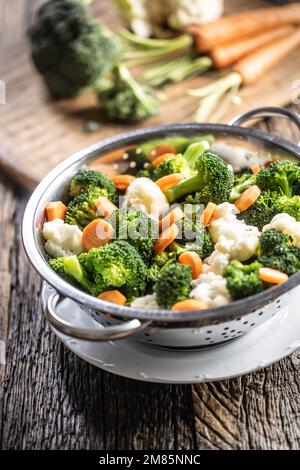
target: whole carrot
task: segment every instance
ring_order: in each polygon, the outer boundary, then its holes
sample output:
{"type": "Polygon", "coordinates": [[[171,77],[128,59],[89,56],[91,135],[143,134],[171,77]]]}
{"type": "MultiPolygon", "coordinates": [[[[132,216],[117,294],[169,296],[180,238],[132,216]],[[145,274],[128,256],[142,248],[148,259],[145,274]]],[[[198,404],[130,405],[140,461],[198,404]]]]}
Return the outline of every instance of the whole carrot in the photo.
{"type": "Polygon", "coordinates": [[[295,32],[287,37],[276,41],[269,45],[250,54],[243,59],[240,60],[235,66],[235,71],[241,75],[243,84],[247,85],[255,82],[271,69],[274,66],[280,63],[281,61],[287,54],[300,45],[300,28],[297,28],[295,32]]]}
{"type": "Polygon", "coordinates": [[[281,26],[300,24],[300,3],[293,3],[285,6],[256,9],[239,13],[205,24],[191,26],[190,31],[194,36],[196,48],[201,51],[208,51],[217,46],[235,41],[235,40],[252,36],[260,32],[264,32],[273,28],[277,28],[281,26]]]}
{"type": "Polygon", "coordinates": [[[272,42],[287,36],[295,31],[293,26],[286,26],[274,30],[259,34],[253,37],[236,40],[230,43],[214,47],[210,52],[210,54],[216,68],[224,68],[236,62],[248,54],[272,42]]]}

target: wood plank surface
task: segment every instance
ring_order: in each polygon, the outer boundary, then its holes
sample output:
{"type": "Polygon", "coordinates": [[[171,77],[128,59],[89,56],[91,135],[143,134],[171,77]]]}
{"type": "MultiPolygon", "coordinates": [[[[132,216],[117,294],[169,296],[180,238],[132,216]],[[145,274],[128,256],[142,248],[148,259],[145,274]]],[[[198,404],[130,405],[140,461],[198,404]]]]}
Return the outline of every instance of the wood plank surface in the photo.
{"type": "MultiPolygon", "coordinates": [[[[101,109],[91,92],[77,99],[57,102],[50,101],[40,77],[30,62],[26,31],[41,0],[2,0],[0,8],[0,79],[6,84],[6,105],[0,105],[0,168],[24,186],[32,189],[51,168],[74,152],[102,138],[125,131],[134,127],[126,125],[113,125],[105,120],[101,109]],[[101,123],[101,129],[97,133],[87,134],[83,132],[84,124],[88,119],[93,119],[101,123]]],[[[232,105],[221,120],[226,122],[236,114],[255,107],[265,105],[281,105],[289,103],[295,94],[293,87],[300,78],[300,67],[299,54],[296,50],[271,72],[256,84],[245,88],[241,92],[241,103],[232,105]]],[[[170,86],[165,89],[165,100],[162,104],[160,115],[144,121],[143,126],[191,121],[198,102],[197,98],[189,96],[184,91],[188,88],[194,88],[202,85],[212,79],[197,77],[179,84],[170,86]]],[[[97,0],[93,5],[95,16],[103,20],[116,32],[121,23],[109,0],[97,0]]],[[[267,1],[255,0],[250,5],[248,1],[226,0],[226,12],[269,5],[267,1]]]]}
{"type": "MultiPolygon", "coordinates": [[[[53,334],[44,319],[40,303],[41,280],[29,265],[22,248],[20,236],[21,221],[28,194],[0,176],[0,197],[2,208],[0,215],[0,339],[6,347],[6,360],[0,366],[0,449],[11,449],[201,449],[300,449],[300,350],[274,365],[245,376],[226,381],[193,386],[187,385],[178,386],[143,383],[118,377],[89,365],[71,353],[53,334]]],[[[263,126],[264,130],[281,134],[294,141],[299,141],[299,132],[285,120],[277,119],[263,126]]]]}

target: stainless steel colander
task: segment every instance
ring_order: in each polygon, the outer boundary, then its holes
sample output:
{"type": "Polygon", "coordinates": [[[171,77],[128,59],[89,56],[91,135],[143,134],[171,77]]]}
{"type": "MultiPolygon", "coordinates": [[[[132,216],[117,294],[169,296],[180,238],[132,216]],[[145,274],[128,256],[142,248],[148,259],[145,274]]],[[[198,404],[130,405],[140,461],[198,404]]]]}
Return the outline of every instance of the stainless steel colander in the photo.
{"type": "MultiPolygon", "coordinates": [[[[37,271],[56,291],[48,299],[45,315],[50,324],[60,331],[74,337],[96,341],[104,341],[120,339],[133,336],[135,340],[161,347],[176,348],[188,348],[211,347],[236,338],[246,333],[288,306],[291,290],[300,283],[300,272],[290,277],[287,282],[256,295],[221,307],[198,311],[173,312],[169,310],[144,310],[120,306],[99,300],[77,289],[60,278],[47,264],[47,257],[43,247],[41,231],[44,220],[44,209],[47,202],[63,198],[70,179],[82,165],[89,165],[97,158],[119,148],[145,141],[175,135],[213,134],[218,141],[243,148],[250,152],[255,151],[269,158],[275,155],[287,158],[300,159],[300,148],[282,137],[260,132],[252,128],[243,128],[239,126],[247,120],[272,116],[281,116],[291,119],[300,128],[300,117],[291,111],[279,108],[260,108],[249,112],[233,120],[229,125],[207,124],[178,124],[137,130],[101,141],[75,154],[59,165],[45,177],[31,196],[25,212],[22,229],[24,246],[30,262],[37,271]],[[100,328],[84,330],[75,327],[57,314],[58,304],[65,298],[71,298],[79,304],[85,313],[90,315],[98,321],[100,328]]],[[[112,162],[123,167],[127,162],[112,162]]],[[[103,167],[107,164],[104,158],[103,167]]]]}

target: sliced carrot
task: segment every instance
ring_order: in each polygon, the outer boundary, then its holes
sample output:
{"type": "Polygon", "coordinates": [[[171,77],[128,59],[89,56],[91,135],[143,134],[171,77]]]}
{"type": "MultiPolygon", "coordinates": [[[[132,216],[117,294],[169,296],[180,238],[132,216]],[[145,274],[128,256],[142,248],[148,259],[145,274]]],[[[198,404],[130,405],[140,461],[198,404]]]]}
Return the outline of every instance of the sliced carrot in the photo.
{"type": "Polygon", "coordinates": [[[159,221],[159,228],[162,232],[163,231],[169,227],[174,223],[180,220],[184,217],[184,214],[180,207],[175,207],[175,208],[171,210],[168,214],[159,221]]]}
{"type": "Polygon", "coordinates": [[[98,299],[102,300],[116,304],[123,305],[127,302],[127,298],[119,291],[117,290],[108,290],[110,291],[105,291],[101,293],[98,297],[98,299]]]}
{"type": "Polygon", "coordinates": [[[193,279],[197,279],[202,272],[202,261],[200,257],[196,252],[190,251],[186,251],[179,256],[178,261],[181,264],[190,266],[192,271],[192,277],[193,279]]]}
{"type": "Polygon", "coordinates": [[[258,174],[261,170],[261,167],[257,164],[256,164],[252,166],[251,169],[251,170],[254,175],[258,174]]]}
{"type": "Polygon", "coordinates": [[[203,212],[201,216],[200,221],[204,226],[207,226],[211,220],[217,207],[217,206],[215,203],[209,202],[203,212]]]}
{"type": "Polygon", "coordinates": [[[105,197],[99,197],[95,202],[96,207],[98,212],[99,212],[99,215],[105,217],[109,217],[114,211],[118,209],[110,200],[105,197]]]}
{"type": "Polygon", "coordinates": [[[252,205],[253,205],[259,196],[260,196],[261,192],[260,188],[256,185],[252,185],[242,193],[238,199],[235,202],[236,207],[242,212],[246,210],[252,205]]]}
{"type": "Polygon", "coordinates": [[[51,221],[55,219],[64,219],[67,208],[66,207],[61,201],[54,201],[48,203],[45,209],[46,213],[47,221],[51,221]]]}
{"type": "Polygon", "coordinates": [[[159,156],[160,156],[167,153],[172,154],[176,154],[176,149],[175,147],[171,145],[166,143],[163,143],[158,145],[151,150],[148,155],[148,160],[151,162],[159,156]]]}
{"type": "Polygon", "coordinates": [[[86,226],[83,230],[82,239],[82,243],[85,251],[89,251],[93,248],[97,248],[102,246],[108,243],[113,240],[114,234],[114,230],[111,224],[103,219],[95,219],[86,226]]]}
{"type": "Polygon", "coordinates": [[[177,173],[173,173],[175,174],[168,175],[163,177],[159,179],[155,182],[160,188],[163,191],[165,191],[171,187],[176,185],[181,182],[184,178],[181,174],[177,173]]]}
{"type": "Polygon", "coordinates": [[[208,305],[203,301],[194,299],[185,299],[187,300],[180,301],[176,303],[172,306],[171,310],[176,311],[195,310],[200,310],[207,309],[208,305]]]}
{"type": "Polygon", "coordinates": [[[174,158],[174,154],[172,153],[166,153],[164,154],[159,156],[154,159],[151,164],[153,168],[156,168],[161,164],[167,160],[174,158]]]}
{"type": "Polygon", "coordinates": [[[172,224],[170,227],[164,230],[156,241],[154,247],[154,254],[158,254],[164,251],[174,240],[178,234],[179,233],[179,229],[176,224],[172,224]]]}
{"type": "Polygon", "coordinates": [[[120,175],[115,175],[111,176],[111,178],[114,183],[116,189],[120,190],[125,191],[128,187],[136,178],[136,177],[132,175],[122,174],[120,175]]]}
{"type": "Polygon", "coordinates": [[[259,270],[259,278],[263,281],[272,284],[281,284],[287,281],[288,280],[288,276],[287,274],[277,270],[270,268],[264,268],[264,267],[259,270]]]}

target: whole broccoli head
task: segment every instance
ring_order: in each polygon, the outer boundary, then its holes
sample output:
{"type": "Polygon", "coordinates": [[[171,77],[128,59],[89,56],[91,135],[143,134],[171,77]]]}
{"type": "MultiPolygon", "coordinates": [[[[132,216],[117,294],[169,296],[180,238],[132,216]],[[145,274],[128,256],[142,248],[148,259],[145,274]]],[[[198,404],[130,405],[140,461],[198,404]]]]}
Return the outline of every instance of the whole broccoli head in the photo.
{"type": "Polygon", "coordinates": [[[89,224],[93,220],[100,217],[97,211],[96,202],[99,197],[108,197],[108,194],[106,190],[95,186],[90,186],[87,191],[81,193],[68,203],[65,218],[65,222],[72,225],[77,225],[81,228],[83,228],[89,224]]]}
{"type": "Polygon", "coordinates": [[[89,279],[86,273],[79,262],[78,258],[75,256],[71,256],[69,257],[63,257],[49,260],[49,264],[54,271],[67,282],[78,288],[84,289],[84,290],[92,295],[96,296],[99,292],[99,290],[95,284],[89,279]]]}
{"type": "Polygon", "coordinates": [[[204,226],[199,223],[193,221],[186,217],[176,223],[179,229],[177,237],[173,243],[171,244],[170,249],[175,251],[178,255],[185,251],[195,251],[203,259],[207,258],[213,252],[214,248],[214,243],[209,233],[204,226]]]}
{"type": "Polygon", "coordinates": [[[125,240],[133,246],[134,246],[147,264],[152,260],[154,243],[158,235],[157,223],[151,218],[147,216],[144,212],[131,208],[122,208],[113,212],[107,220],[110,222],[114,229],[117,239],[125,240]]]}
{"type": "Polygon", "coordinates": [[[268,190],[273,191],[286,196],[290,197],[294,195],[300,194],[300,168],[298,164],[290,161],[283,160],[274,162],[267,167],[262,169],[256,176],[256,183],[261,190],[268,190]]]}
{"type": "Polygon", "coordinates": [[[99,90],[99,98],[109,119],[114,121],[137,122],[153,115],[157,113],[159,108],[159,103],[149,88],[141,85],[132,77],[128,69],[123,65],[116,65],[114,68],[113,77],[113,81],[110,87],[99,90]]]}
{"type": "Polygon", "coordinates": [[[168,309],[172,307],[176,303],[189,297],[190,289],[190,285],[192,278],[190,267],[177,263],[172,263],[162,269],[155,285],[154,289],[156,296],[157,303],[162,307],[168,309]]]}
{"type": "Polygon", "coordinates": [[[236,300],[244,298],[258,293],[264,291],[264,283],[260,280],[259,275],[259,270],[262,265],[256,261],[250,264],[243,264],[239,261],[233,259],[226,267],[223,274],[226,280],[228,290],[232,298],[232,299],[236,300]]]}
{"type": "Polygon", "coordinates": [[[118,289],[129,299],[143,295],[146,291],[148,270],[142,258],[134,247],[127,242],[122,240],[118,240],[98,248],[94,248],[87,253],[81,254],[78,258],[83,268],[98,288],[100,293],[107,290],[118,289]]]}
{"type": "Polygon", "coordinates": [[[226,163],[217,155],[211,152],[204,152],[196,161],[194,167],[197,174],[186,179],[165,191],[167,199],[171,202],[181,198],[186,195],[196,193],[197,198],[197,202],[205,203],[212,202],[219,204],[228,200],[230,192],[232,188],[234,179],[233,173],[226,163]]]}
{"type": "Polygon", "coordinates": [[[166,160],[157,167],[153,172],[154,181],[155,180],[173,173],[179,173],[185,178],[189,177],[192,173],[192,172],[186,160],[181,154],[177,154],[172,158],[166,160]]]}
{"type": "Polygon", "coordinates": [[[292,216],[297,220],[300,220],[300,196],[288,197],[284,195],[279,195],[277,192],[263,191],[255,203],[248,209],[238,215],[238,218],[244,220],[248,224],[257,226],[261,230],[265,225],[269,224],[272,219],[276,214],[284,212],[292,216]]]}
{"type": "Polygon", "coordinates": [[[119,55],[119,45],[116,39],[103,25],[93,20],[89,11],[82,3],[76,0],[48,0],[39,10],[35,23],[29,31],[29,36],[32,48],[32,59],[38,71],[42,74],[46,84],[53,95],[57,97],[69,97],[78,94],[81,90],[94,84],[99,77],[113,68],[119,55]]]}
{"type": "Polygon", "coordinates": [[[263,231],[259,238],[260,253],[258,260],[263,266],[275,269],[283,272],[289,275],[296,273],[300,268],[300,249],[292,244],[292,238],[285,234],[273,229],[263,231]]]}
{"type": "Polygon", "coordinates": [[[77,196],[81,193],[89,189],[91,186],[106,190],[109,199],[114,202],[116,201],[116,190],[114,184],[111,179],[104,174],[98,171],[92,170],[79,170],[72,179],[70,184],[69,191],[69,195],[73,198],[77,196]]]}

